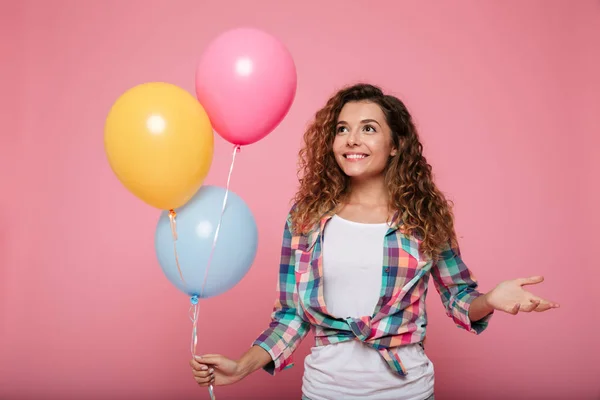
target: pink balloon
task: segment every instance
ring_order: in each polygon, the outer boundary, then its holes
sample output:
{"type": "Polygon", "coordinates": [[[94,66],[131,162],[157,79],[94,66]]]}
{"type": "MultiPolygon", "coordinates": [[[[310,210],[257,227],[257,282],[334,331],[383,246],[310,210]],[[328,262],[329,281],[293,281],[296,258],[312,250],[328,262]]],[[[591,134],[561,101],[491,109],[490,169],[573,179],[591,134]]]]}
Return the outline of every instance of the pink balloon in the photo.
{"type": "Polygon", "coordinates": [[[293,102],[296,93],[297,77],[295,65],[290,53],[280,41],[260,30],[248,28],[240,28],[223,33],[211,42],[203,54],[196,72],[196,93],[198,99],[205,109],[216,132],[226,140],[237,145],[246,145],[259,141],[273,131],[287,114],[293,102]]]}

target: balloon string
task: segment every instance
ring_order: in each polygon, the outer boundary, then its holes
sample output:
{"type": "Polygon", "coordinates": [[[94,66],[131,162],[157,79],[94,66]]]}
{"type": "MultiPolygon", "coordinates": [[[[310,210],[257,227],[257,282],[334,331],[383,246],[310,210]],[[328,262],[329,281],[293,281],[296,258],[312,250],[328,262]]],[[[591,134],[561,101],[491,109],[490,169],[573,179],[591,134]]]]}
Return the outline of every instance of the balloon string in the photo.
{"type": "Polygon", "coordinates": [[[190,315],[190,319],[192,323],[193,328],[192,333],[191,350],[192,356],[196,356],[197,338],[197,324],[199,312],[199,306],[197,302],[197,297],[193,296],[191,300],[192,304],[189,311],[190,315]]]}
{"type": "MultiPolygon", "coordinates": [[[[198,296],[194,295],[190,298],[192,304],[189,310],[189,316],[192,323],[192,334],[190,351],[191,349],[192,358],[194,358],[196,354],[196,349],[198,340],[197,329],[197,324],[199,312],[198,300],[198,296]]],[[[174,210],[170,210],[169,213],[170,225],[172,233],[175,259],[179,274],[184,286],[187,286],[182,273],[178,258],[178,254],[176,244],[178,238],[177,231],[176,217],[177,215],[174,210]]],[[[215,400],[213,387],[211,384],[208,389],[210,398],[211,400],[215,400]]],[[[185,292],[188,292],[187,287],[185,292]]]]}
{"type": "MultiPolygon", "coordinates": [[[[208,274],[212,261],[222,223],[223,216],[226,208],[232,174],[235,162],[236,155],[240,150],[240,146],[235,144],[232,156],[232,160],[227,179],[226,190],[218,223],[215,231],[215,235],[213,241],[205,272],[200,294],[200,297],[203,297],[204,291],[207,281],[208,274]]],[[[197,324],[199,311],[198,302],[198,296],[194,295],[191,299],[192,306],[190,308],[190,318],[192,322],[192,332],[191,347],[192,357],[195,357],[198,338],[197,331],[197,324]]],[[[212,384],[208,386],[209,395],[211,400],[216,400],[213,386],[212,384]]]]}
{"type": "MultiPolygon", "coordinates": [[[[191,347],[190,347],[192,358],[195,358],[197,345],[198,342],[197,327],[199,312],[198,296],[195,295],[190,298],[191,304],[189,311],[189,317],[192,322],[192,326],[191,347]]],[[[215,400],[213,386],[209,385],[208,389],[209,391],[209,395],[211,400],[215,400]]]]}
{"type": "Polygon", "coordinates": [[[235,145],[233,150],[232,159],[227,180],[226,188],[226,192],[223,200],[222,207],[218,223],[216,228],[212,246],[207,265],[205,272],[204,278],[201,291],[201,298],[204,293],[205,286],[207,282],[208,273],[209,271],[216,246],[222,222],[223,217],[226,207],[230,186],[231,178],[235,162],[236,155],[240,150],[240,145],[235,145]]]}
{"type": "Polygon", "coordinates": [[[178,272],[183,283],[187,287],[186,282],[183,276],[179,261],[176,243],[178,239],[177,230],[176,213],[172,208],[169,212],[169,217],[170,223],[173,239],[173,246],[176,264],[177,266],[178,272]]]}

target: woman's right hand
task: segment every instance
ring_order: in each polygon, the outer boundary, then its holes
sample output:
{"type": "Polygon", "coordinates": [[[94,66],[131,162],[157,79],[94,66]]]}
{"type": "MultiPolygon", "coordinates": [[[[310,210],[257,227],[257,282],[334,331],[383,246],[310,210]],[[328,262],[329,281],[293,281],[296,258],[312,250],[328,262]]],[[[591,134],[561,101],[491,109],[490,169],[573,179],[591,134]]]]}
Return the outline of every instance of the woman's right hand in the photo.
{"type": "Polygon", "coordinates": [[[218,386],[227,385],[235,383],[242,379],[244,375],[238,362],[227,358],[221,355],[217,355],[209,354],[210,355],[197,356],[193,359],[190,362],[195,380],[201,386],[213,385],[218,386]]]}

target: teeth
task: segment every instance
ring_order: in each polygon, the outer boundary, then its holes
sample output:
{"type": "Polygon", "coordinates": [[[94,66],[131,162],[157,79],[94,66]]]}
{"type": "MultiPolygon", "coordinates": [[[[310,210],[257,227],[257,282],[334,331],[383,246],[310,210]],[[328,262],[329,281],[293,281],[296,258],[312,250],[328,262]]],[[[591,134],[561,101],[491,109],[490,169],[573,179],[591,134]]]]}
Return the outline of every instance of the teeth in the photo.
{"type": "Polygon", "coordinates": [[[347,155],[346,158],[351,159],[361,159],[366,157],[366,155],[354,154],[350,154],[352,155],[347,155]]]}

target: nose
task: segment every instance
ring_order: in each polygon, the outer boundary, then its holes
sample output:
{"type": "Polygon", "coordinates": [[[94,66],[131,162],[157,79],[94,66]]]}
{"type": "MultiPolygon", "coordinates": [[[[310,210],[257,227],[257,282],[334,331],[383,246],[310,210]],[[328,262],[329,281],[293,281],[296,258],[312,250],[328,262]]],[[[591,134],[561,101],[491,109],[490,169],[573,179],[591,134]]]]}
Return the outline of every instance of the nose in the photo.
{"type": "Polygon", "coordinates": [[[348,136],[347,137],[347,145],[350,146],[356,146],[360,145],[360,136],[359,132],[357,132],[353,130],[354,131],[349,132],[348,136]]]}

